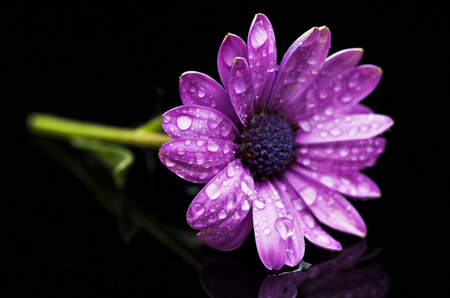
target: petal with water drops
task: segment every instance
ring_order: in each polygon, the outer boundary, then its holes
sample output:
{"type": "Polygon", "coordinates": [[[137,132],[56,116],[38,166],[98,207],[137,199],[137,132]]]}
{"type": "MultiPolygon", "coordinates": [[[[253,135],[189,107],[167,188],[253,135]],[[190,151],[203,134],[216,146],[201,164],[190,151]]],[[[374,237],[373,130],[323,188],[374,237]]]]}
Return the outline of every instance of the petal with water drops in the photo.
{"type": "Polygon", "coordinates": [[[179,90],[182,101],[184,105],[198,105],[210,107],[222,113],[232,120],[236,124],[241,124],[231,104],[228,93],[219,83],[207,75],[199,72],[190,71],[182,74],[179,81],[179,90]]]}
{"type": "Polygon", "coordinates": [[[239,247],[244,241],[250,232],[253,226],[251,213],[248,213],[243,221],[236,225],[232,227],[225,233],[210,237],[204,235],[200,232],[196,235],[207,245],[215,249],[222,251],[230,251],[235,249],[239,247]]]}
{"type": "Polygon", "coordinates": [[[235,153],[239,151],[239,147],[234,143],[217,139],[206,139],[202,138],[196,139],[178,139],[165,143],[160,149],[159,156],[162,163],[170,170],[185,180],[197,183],[205,183],[209,181],[220,171],[235,159],[235,153]]]}
{"type": "Polygon", "coordinates": [[[319,221],[334,229],[361,237],[365,237],[367,231],[366,226],[362,218],[355,208],[342,196],[333,190],[323,185],[300,174],[299,172],[290,169],[285,172],[285,177],[294,189],[301,197],[309,209],[319,221]]]}
{"type": "MultiPolygon", "coordinates": [[[[299,116],[304,117],[312,114],[311,108],[316,106],[317,95],[315,93],[316,90],[324,86],[341,74],[347,71],[357,65],[361,58],[363,53],[363,49],[348,49],[336,53],[326,58],[322,68],[318,75],[302,94],[297,102],[296,106],[292,107],[292,113],[295,117],[299,116]]],[[[321,92],[319,98],[328,96],[328,94],[321,92]]]]}
{"type": "Polygon", "coordinates": [[[302,258],[304,253],[304,239],[298,221],[297,214],[293,213],[290,201],[286,199],[283,193],[278,192],[271,182],[267,181],[262,183],[258,183],[256,187],[256,194],[253,203],[253,223],[256,243],[259,255],[265,266],[269,269],[279,269],[285,264],[290,266],[294,266],[298,264],[302,258]]]}
{"type": "Polygon", "coordinates": [[[234,142],[239,136],[239,132],[234,123],[230,119],[220,112],[211,108],[203,106],[193,106],[181,106],[170,110],[163,114],[162,121],[163,128],[168,135],[174,139],[183,138],[202,138],[200,137],[219,139],[234,142]]]}
{"type": "Polygon", "coordinates": [[[316,220],[309,210],[306,204],[302,199],[284,179],[277,179],[275,182],[275,186],[279,193],[283,193],[286,198],[291,202],[292,210],[292,214],[297,218],[304,236],[307,239],[315,245],[326,249],[335,251],[343,249],[342,248],[341,244],[332,237],[318,224],[316,220]]]}
{"type": "Polygon", "coordinates": [[[237,57],[233,63],[230,74],[229,88],[228,89],[232,105],[234,108],[236,113],[244,127],[248,126],[253,116],[254,99],[255,99],[254,91],[251,74],[247,61],[241,57],[237,57]]]}
{"type": "Polygon", "coordinates": [[[219,49],[217,60],[219,75],[223,84],[227,88],[229,80],[231,68],[234,61],[236,57],[243,57],[247,60],[247,47],[245,43],[239,36],[228,33],[224,39],[219,49]]]}
{"type": "Polygon", "coordinates": [[[355,198],[368,199],[379,198],[381,194],[379,187],[368,177],[360,172],[338,173],[334,173],[326,171],[316,171],[297,166],[293,166],[297,172],[302,174],[302,175],[320,183],[329,188],[337,191],[345,195],[351,196],[355,198]]]}
{"type": "Polygon", "coordinates": [[[188,209],[186,217],[188,222],[192,228],[199,230],[205,236],[214,237],[228,231],[239,223],[244,219],[251,207],[252,196],[254,191],[254,184],[253,179],[248,169],[244,167],[238,158],[220,172],[212,179],[205,186],[196,196],[188,209]]]}
{"type": "Polygon", "coordinates": [[[313,115],[322,113],[322,115],[329,117],[340,112],[350,106],[355,105],[368,96],[376,87],[381,79],[382,73],[381,68],[371,65],[364,65],[354,68],[353,68],[338,76],[333,80],[323,86],[316,89],[313,94],[309,94],[308,99],[307,110],[304,115],[313,115]]]}
{"type": "Polygon", "coordinates": [[[374,165],[377,159],[384,151],[386,143],[386,139],[379,137],[367,139],[315,144],[307,144],[299,146],[295,148],[295,154],[297,157],[297,162],[301,164],[305,167],[315,171],[331,173],[339,173],[343,174],[357,171],[374,165]]]}
{"type": "Polygon", "coordinates": [[[326,58],[329,48],[331,37],[329,29],[325,27],[315,28],[308,31],[297,39],[291,47],[289,48],[280,64],[274,83],[273,91],[269,103],[269,110],[274,111],[279,111],[286,114],[286,117],[290,117],[294,111],[293,107],[297,107],[302,104],[299,101],[302,94],[319,73],[326,58]]]}
{"type": "Polygon", "coordinates": [[[301,129],[297,133],[295,137],[295,142],[299,144],[322,143],[353,140],[366,139],[373,137],[382,133],[393,125],[393,120],[388,116],[376,114],[366,114],[344,115],[340,114],[335,116],[333,120],[325,117],[313,117],[309,119],[300,120],[298,123],[301,129]]]}
{"type": "Polygon", "coordinates": [[[248,45],[248,58],[253,78],[253,82],[255,87],[256,105],[257,109],[262,109],[265,105],[274,78],[278,67],[277,62],[276,44],[274,32],[271,23],[265,15],[261,14],[257,14],[253,20],[249,31],[247,43],[248,45]]]}

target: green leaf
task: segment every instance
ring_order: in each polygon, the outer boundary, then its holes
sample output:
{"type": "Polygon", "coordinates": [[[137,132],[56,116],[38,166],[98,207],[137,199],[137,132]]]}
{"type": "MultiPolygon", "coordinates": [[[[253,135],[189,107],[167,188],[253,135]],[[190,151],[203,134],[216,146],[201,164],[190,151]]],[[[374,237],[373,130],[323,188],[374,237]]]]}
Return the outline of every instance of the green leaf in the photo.
{"type": "Polygon", "coordinates": [[[91,153],[101,161],[108,169],[112,175],[117,187],[122,188],[125,184],[129,168],[134,163],[134,155],[130,150],[122,146],[103,142],[97,140],[85,138],[75,138],[71,140],[71,145],[76,148],[85,150],[91,153]]]}
{"type": "Polygon", "coordinates": [[[163,130],[161,123],[162,117],[160,116],[158,116],[141,125],[142,126],[137,127],[137,130],[147,132],[162,132],[163,130]]]}

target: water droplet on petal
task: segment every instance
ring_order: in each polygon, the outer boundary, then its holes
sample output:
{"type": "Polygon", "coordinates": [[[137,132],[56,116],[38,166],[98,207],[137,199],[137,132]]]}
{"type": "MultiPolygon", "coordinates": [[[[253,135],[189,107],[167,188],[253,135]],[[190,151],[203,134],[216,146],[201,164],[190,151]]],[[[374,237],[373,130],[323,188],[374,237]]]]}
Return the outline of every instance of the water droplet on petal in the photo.
{"type": "Polygon", "coordinates": [[[198,146],[202,146],[204,143],[204,139],[199,138],[198,140],[197,138],[197,144],[198,146]]]}
{"type": "Polygon", "coordinates": [[[275,205],[279,208],[284,208],[284,204],[279,200],[275,202],[275,205]]]}
{"type": "Polygon", "coordinates": [[[262,197],[257,197],[254,201],[253,203],[255,207],[257,207],[259,209],[264,209],[266,205],[265,203],[265,199],[262,197]]]}
{"type": "Polygon", "coordinates": [[[205,191],[208,196],[211,200],[215,200],[216,199],[220,196],[221,192],[220,188],[217,184],[213,183],[210,184],[205,187],[205,191]]]}
{"type": "Polygon", "coordinates": [[[341,129],[340,129],[336,127],[334,127],[334,128],[330,130],[330,133],[331,135],[336,137],[337,136],[341,135],[342,132],[341,129]]]}
{"type": "Polygon", "coordinates": [[[275,228],[277,232],[278,232],[282,239],[286,240],[289,237],[293,235],[294,231],[294,223],[289,218],[285,217],[280,217],[282,218],[277,218],[275,221],[275,228]]]}
{"type": "Polygon", "coordinates": [[[266,216],[262,216],[261,219],[264,223],[265,222],[267,221],[267,217],[266,216]]]}
{"type": "Polygon", "coordinates": [[[226,172],[228,178],[229,178],[233,177],[235,173],[235,169],[233,165],[229,165],[231,166],[228,166],[227,170],[227,174],[226,172]]]}
{"type": "Polygon", "coordinates": [[[317,192],[315,188],[308,186],[304,188],[300,191],[301,198],[302,197],[306,204],[310,205],[314,203],[316,199],[317,195],[317,192]]]}
{"type": "Polygon", "coordinates": [[[268,34],[264,27],[263,21],[258,22],[254,24],[254,29],[252,30],[250,38],[252,46],[257,49],[258,48],[263,45],[268,38],[268,34]]]}
{"type": "Polygon", "coordinates": [[[352,97],[349,93],[347,93],[341,98],[342,102],[347,103],[347,102],[351,101],[352,97]]]}
{"type": "Polygon", "coordinates": [[[204,213],[205,209],[203,204],[199,203],[195,204],[194,205],[192,208],[192,211],[197,215],[202,215],[204,213]]]}
{"type": "Polygon", "coordinates": [[[265,229],[264,227],[263,233],[266,235],[270,234],[271,230],[270,228],[266,227],[265,229]]]}
{"type": "Polygon", "coordinates": [[[237,198],[235,194],[233,193],[229,193],[227,197],[227,208],[230,209],[234,209],[237,204],[237,198]]]}
{"type": "Polygon", "coordinates": [[[227,213],[223,208],[218,214],[219,219],[222,219],[226,218],[227,214],[227,213]]]}
{"type": "Polygon", "coordinates": [[[181,115],[177,117],[177,125],[180,130],[186,130],[191,126],[192,122],[192,117],[188,115],[181,115]]]}
{"type": "Polygon", "coordinates": [[[186,151],[183,147],[179,147],[178,149],[177,147],[177,152],[179,155],[183,155],[187,152],[186,151]]]}
{"type": "Polygon", "coordinates": [[[171,159],[167,158],[165,158],[165,165],[168,167],[173,167],[175,164],[171,159]]]}
{"type": "Polygon", "coordinates": [[[199,174],[199,178],[202,179],[207,178],[205,177],[209,174],[206,172],[202,172],[199,174]]]}
{"type": "Polygon", "coordinates": [[[204,157],[203,153],[198,152],[196,153],[195,154],[196,160],[198,165],[202,165],[204,162],[204,157]]]}
{"type": "Polygon", "coordinates": [[[200,86],[197,93],[199,98],[203,98],[206,94],[205,88],[202,86],[200,86]]]}
{"type": "Polygon", "coordinates": [[[191,143],[191,139],[186,139],[184,143],[185,143],[186,146],[189,146],[191,143]]]}
{"type": "Polygon", "coordinates": [[[162,120],[163,123],[167,123],[171,120],[171,116],[166,114],[164,114],[162,120]]]}
{"type": "Polygon", "coordinates": [[[245,199],[243,203],[242,204],[241,209],[245,211],[246,211],[250,209],[250,203],[248,199],[245,199]]]}
{"type": "Polygon", "coordinates": [[[216,152],[219,148],[219,146],[216,141],[212,140],[208,140],[207,146],[207,150],[212,152],[216,152]]]}

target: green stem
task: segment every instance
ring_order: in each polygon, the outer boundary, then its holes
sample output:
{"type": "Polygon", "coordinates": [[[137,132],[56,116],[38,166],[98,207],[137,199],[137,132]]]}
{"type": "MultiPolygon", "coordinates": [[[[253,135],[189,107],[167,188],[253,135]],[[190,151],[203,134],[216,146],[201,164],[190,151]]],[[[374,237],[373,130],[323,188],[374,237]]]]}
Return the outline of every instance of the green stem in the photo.
{"type": "Polygon", "coordinates": [[[158,148],[163,144],[171,140],[170,137],[163,133],[147,131],[136,129],[116,127],[93,123],[79,121],[45,114],[33,113],[28,116],[27,121],[28,126],[31,131],[56,137],[69,139],[75,137],[81,137],[92,138],[108,142],[145,147],[158,148]]]}

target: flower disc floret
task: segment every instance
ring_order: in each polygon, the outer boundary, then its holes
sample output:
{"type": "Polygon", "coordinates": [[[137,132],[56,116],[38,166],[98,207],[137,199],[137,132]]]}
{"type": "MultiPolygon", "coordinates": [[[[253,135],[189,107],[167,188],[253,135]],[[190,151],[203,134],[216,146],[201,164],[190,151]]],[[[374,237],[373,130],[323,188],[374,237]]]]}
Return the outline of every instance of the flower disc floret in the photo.
{"type": "Polygon", "coordinates": [[[281,117],[277,115],[262,114],[254,117],[248,127],[241,133],[242,144],[241,157],[244,164],[248,165],[254,177],[259,180],[265,180],[267,177],[284,170],[294,159],[294,127],[292,126],[281,117]]]}

